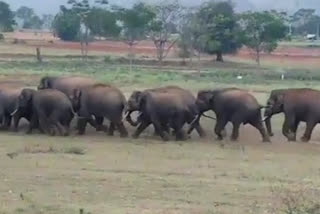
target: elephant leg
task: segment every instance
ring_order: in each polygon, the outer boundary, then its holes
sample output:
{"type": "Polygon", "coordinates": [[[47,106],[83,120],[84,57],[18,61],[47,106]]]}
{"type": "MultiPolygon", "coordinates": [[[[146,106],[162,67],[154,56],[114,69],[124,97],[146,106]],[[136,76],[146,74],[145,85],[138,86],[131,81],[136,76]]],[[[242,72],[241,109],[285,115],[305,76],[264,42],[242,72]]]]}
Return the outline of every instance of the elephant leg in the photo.
{"type": "Polygon", "coordinates": [[[56,135],[56,132],[52,123],[50,123],[52,122],[47,120],[42,116],[40,116],[39,119],[39,123],[40,127],[44,130],[45,133],[49,135],[54,136],[56,135]]]}
{"type": "Polygon", "coordinates": [[[12,118],[12,116],[8,114],[6,114],[4,118],[4,128],[5,130],[9,130],[11,126],[12,118]]]}
{"type": "Polygon", "coordinates": [[[166,133],[163,129],[161,124],[158,120],[157,118],[152,118],[152,122],[156,129],[163,141],[169,141],[169,137],[168,133],[166,133]]]}
{"type": "Polygon", "coordinates": [[[185,125],[184,115],[182,114],[178,115],[180,114],[178,113],[176,118],[175,116],[171,122],[172,122],[172,127],[174,130],[176,138],[176,141],[181,141],[186,140],[186,134],[183,129],[184,123],[185,125]]]}
{"type": "Polygon", "coordinates": [[[116,128],[115,126],[116,126],[114,122],[110,122],[108,133],[109,136],[114,136],[114,132],[116,128]]]}
{"type": "Polygon", "coordinates": [[[136,139],[137,138],[141,135],[140,134],[152,123],[149,121],[142,121],[139,125],[136,131],[135,132],[132,136],[132,137],[136,139]]]}
{"type": "MultiPolygon", "coordinates": [[[[103,124],[104,120],[104,117],[95,117],[95,127],[97,132],[101,131],[106,132],[108,132],[108,126],[107,126],[103,124]]],[[[90,125],[92,125],[91,122],[90,125]]]]}
{"type": "Polygon", "coordinates": [[[302,138],[301,137],[301,141],[306,142],[310,141],[313,130],[317,123],[317,122],[314,121],[314,120],[311,120],[307,121],[307,124],[305,132],[302,138]]]}
{"type": "Polygon", "coordinates": [[[117,123],[116,126],[120,133],[120,137],[123,138],[129,137],[128,136],[128,132],[123,123],[124,122],[119,122],[121,123],[117,123]]]}
{"type": "Polygon", "coordinates": [[[26,133],[28,134],[32,134],[33,129],[38,125],[38,127],[42,130],[44,129],[41,127],[40,126],[38,123],[38,117],[34,114],[33,114],[30,121],[28,128],[26,133]]]}
{"type": "Polygon", "coordinates": [[[297,130],[300,122],[299,120],[295,120],[293,127],[290,127],[292,137],[293,141],[296,141],[297,130]]]}
{"type": "Polygon", "coordinates": [[[203,128],[202,127],[198,121],[195,125],[195,128],[201,138],[205,138],[207,135],[203,128]]]}
{"type": "Polygon", "coordinates": [[[231,138],[231,141],[237,141],[239,137],[239,130],[241,123],[240,121],[234,121],[233,123],[232,121],[233,127],[231,138]]]}
{"type": "Polygon", "coordinates": [[[58,121],[54,123],[57,128],[59,132],[60,136],[67,136],[70,134],[68,132],[62,124],[58,121]]]}
{"type": "Polygon", "coordinates": [[[78,134],[80,135],[84,135],[86,130],[87,121],[88,120],[84,118],[80,118],[79,120],[78,118],[77,124],[78,134]]]}
{"type": "Polygon", "coordinates": [[[295,141],[295,134],[293,133],[292,132],[291,128],[295,126],[295,122],[296,120],[294,115],[292,115],[286,114],[285,116],[285,120],[283,124],[282,131],[283,134],[286,138],[287,136],[288,141],[295,141]]]}
{"type": "Polygon", "coordinates": [[[20,115],[18,116],[14,116],[13,119],[13,131],[15,132],[19,131],[18,130],[19,123],[21,118],[20,115]]]}
{"type": "MultiPolygon", "coordinates": [[[[165,124],[161,124],[163,130],[169,134],[170,136],[170,128],[168,124],[164,123],[165,124]]],[[[155,126],[154,127],[154,131],[153,136],[160,136],[160,135],[157,130],[155,126]]]]}
{"type": "Polygon", "coordinates": [[[270,138],[263,124],[260,119],[261,119],[261,117],[259,118],[254,120],[249,122],[249,123],[259,131],[262,137],[263,142],[271,142],[270,139],[270,138]]]}
{"type": "Polygon", "coordinates": [[[222,131],[223,131],[225,127],[228,122],[228,120],[224,118],[217,118],[217,122],[215,128],[215,132],[218,137],[218,140],[223,140],[223,135],[222,131]]]}

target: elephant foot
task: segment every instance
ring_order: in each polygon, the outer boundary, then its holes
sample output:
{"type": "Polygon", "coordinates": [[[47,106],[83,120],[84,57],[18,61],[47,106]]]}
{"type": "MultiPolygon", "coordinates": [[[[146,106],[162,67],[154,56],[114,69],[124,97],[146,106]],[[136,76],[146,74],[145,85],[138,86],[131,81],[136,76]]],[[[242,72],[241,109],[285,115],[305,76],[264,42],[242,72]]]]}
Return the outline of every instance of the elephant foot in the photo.
{"type": "Polygon", "coordinates": [[[288,141],[291,142],[295,142],[296,141],[296,137],[295,134],[291,133],[290,132],[287,136],[288,141]]]}
{"type": "Polygon", "coordinates": [[[217,136],[216,140],[218,141],[222,141],[223,139],[223,137],[221,136],[217,136]]]}
{"type": "Polygon", "coordinates": [[[239,140],[236,138],[231,137],[233,138],[229,139],[233,142],[237,142],[239,140]]]}
{"type": "Polygon", "coordinates": [[[128,137],[128,133],[127,132],[125,133],[121,133],[120,136],[122,138],[127,138],[128,137]]]}
{"type": "Polygon", "coordinates": [[[268,134],[269,136],[273,137],[274,135],[274,133],[272,132],[268,134]]]}
{"type": "Polygon", "coordinates": [[[204,132],[200,132],[202,133],[199,133],[200,138],[206,138],[207,136],[208,135],[204,132]]]}
{"type": "Polygon", "coordinates": [[[309,142],[310,138],[303,136],[301,139],[301,141],[305,143],[309,142]]]}
{"type": "Polygon", "coordinates": [[[225,129],[221,131],[221,136],[223,137],[227,137],[227,133],[225,129]]]}
{"type": "Polygon", "coordinates": [[[78,131],[78,133],[77,134],[82,136],[83,135],[86,133],[83,131],[78,131]]]}
{"type": "Polygon", "coordinates": [[[102,126],[97,126],[96,129],[97,132],[102,131],[102,132],[106,132],[107,133],[109,129],[108,128],[106,125],[100,125],[102,126]]]}
{"type": "Polygon", "coordinates": [[[168,134],[163,134],[163,136],[161,137],[164,142],[166,142],[170,140],[170,138],[168,134]]]}
{"type": "Polygon", "coordinates": [[[265,143],[271,143],[271,140],[268,138],[263,138],[262,142],[265,143]]]}
{"type": "Polygon", "coordinates": [[[132,137],[134,139],[138,139],[140,137],[136,134],[133,134],[132,137]]]}

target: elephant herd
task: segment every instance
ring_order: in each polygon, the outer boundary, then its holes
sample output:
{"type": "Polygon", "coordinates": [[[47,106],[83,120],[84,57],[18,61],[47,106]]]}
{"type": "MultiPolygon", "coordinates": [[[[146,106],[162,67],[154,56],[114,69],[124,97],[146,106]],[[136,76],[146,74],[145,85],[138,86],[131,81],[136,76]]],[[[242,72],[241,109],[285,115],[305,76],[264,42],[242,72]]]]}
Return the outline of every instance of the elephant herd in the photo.
{"type": "Polygon", "coordinates": [[[216,123],[214,130],[218,140],[222,140],[225,134],[224,130],[227,123],[231,122],[233,126],[231,140],[236,141],[239,136],[239,129],[242,124],[250,124],[258,130],[262,137],[263,142],[270,142],[269,136],[273,136],[271,122],[272,116],[279,113],[284,113],[285,119],[282,130],[283,135],[290,141],[295,141],[297,128],[300,122],[307,122],[306,130],[302,138],[304,142],[309,141],[314,128],[320,121],[320,91],[306,88],[272,90],[266,106],[261,106],[253,95],[251,95],[248,91],[236,88],[229,88],[199,91],[196,97],[188,90],[175,86],[170,86],[133,92],[128,100],[120,90],[112,85],[102,84],[90,78],[75,76],[67,77],[43,77],[40,81],[37,90],[26,87],[22,85],[10,83],[0,83],[0,120],[2,130],[9,130],[13,122],[13,131],[18,131],[20,118],[24,118],[29,122],[27,133],[31,134],[34,128],[45,134],[67,136],[70,132],[70,124],[73,119],[77,119],[77,132],[81,135],[85,134],[86,128],[88,123],[98,131],[103,131],[112,136],[115,131],[119,132],[121,137],[128,137],[128,132],[124,124],[125,119],[132,126],[137,127],[132,137],[137,138],[151,124],[154,128],[155,134],[161,137],[163,141],[168,141],[172,135],[178,140],[185,140],[195,129],[201,138],[207,136],[200,123],[201,117],[208,117],[205,112],[214,111],[216,123]],[[138,112],[137,119],[132,118],[132,112],[138,112]],[[109,120],[109,125],[104,125],[104,120],[109,120]],[[263,119],[262,114],[263,107],[265,110],[263,119]],[[266,126],[265,130],[264,121],[266,126]]]}

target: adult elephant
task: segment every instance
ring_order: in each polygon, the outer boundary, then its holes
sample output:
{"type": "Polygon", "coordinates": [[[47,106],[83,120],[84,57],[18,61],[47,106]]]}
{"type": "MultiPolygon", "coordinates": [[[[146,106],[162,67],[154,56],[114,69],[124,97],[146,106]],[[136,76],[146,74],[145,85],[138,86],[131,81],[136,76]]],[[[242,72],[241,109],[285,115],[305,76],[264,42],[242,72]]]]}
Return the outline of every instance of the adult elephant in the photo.
{"type": "MultiPolygon", "coordinates": [[[[68,96],[72,96],[74,92],[74,90],[79,89],[85,88],[99,83],[97,81],[93,79],[88,77],[74,76],[66,76],[60,77],[46,76],[41,79],[38,88],[38,90],[47,89],[56,89],[64,93],[68,96]]],[[[107,131],[107,127],[103,125],[103,117],[96,117],[94,123],[92,119],[88,122],[98,131],[107,131]]]]}
{"type": "Polygon", "coordinates": [[[229,121],[233,124],[233,129],[231,139],[234,141],[238,139],[239,133],[239,129],[241,124],[250,124],[258,130],[263,138],[263,142],[270,142],[269,137],[263,125],[261,113],[261,108],[262,108],[254,97],[246,91],[236,88],[225,88],[227,89],[209,90],[204,90],[199,92],[197,98],[197,105],[200,112],[199,117],[205,112],[211,110],[215,112],[217,118],[217,122],[215,128],[215,132],[219,140],[223,140],[223,136],[222,132],[229,121]]]}
{"type": "MultiPolygon", "coordinates": [[[[129,99],[128,103],[127,116],[127,120],[131,125],[136,126],[144,120],[144,116],[145,112],[141,112],[140,110],[139,101],[141,93],[147,92],[158,93],[165,93],[170,94],[183,102],[184,107],[188,109],[187,111],[191,113],[193,116],[193,114],[197,114],[198,112],[196,104],[196,99],[191,92],[182,88],[175,86],[168,86],[164,87],[156,88],[152,89],[148,89],[144,91],[135,91],[131,96],[129,99]],[[135,111],[140,111],[140,115],[138,118],[137,122],[133,122],[131,117],[131,113],[135,111]]],[[[199,122],[200,121],[196,121],[194,125],[194,126],[198,133],[200,137],[205,137],[206,135],[205,131],[204,131],[199,122]]],[[[167,124],[163,124],[162,129],[168,132],[170,127],[167,126],[167,124]]],[[[190,124],[190,121],[186,121],[189,122],[190,124]]]]}
{"type": "Polygon", "coordinates": [[[21,93],[23,89],[23,87],[18,85],[8,85],[4,86],[0,86],[0,120],[2,125],[2,129],[7,131],[10,127],[12,122],[12,116],[14,120],[14,130],[17,131],[19,122],[22,117],[24,117],[29,120],[31,119],[29,115],[22,112],[16,113],[18,114],[13,114],[17,107],[18,99],[18,98],[21,93]]]}
{"type": "Polygon", "coordinates": [[[19,112],[26,112],[31,115],[31,119],[27,133],[31,134],[33,129],[39,126],[42,130],[48,134],[52,135],[56,134],[55,130],[58,129],[60,135],[65,136],[69,135],[69,129],[70,123],[74,116],[74,112],[72,107],[72,103],[66,95],[60,91],[53,89],[46,89],[38,91],[31,89],[23,89],[18,99],[18,107],[14,114],[19,114],[19,112]]]}
{"type": "MultiPolygon", "coordinates": [[[[166,130],[166,126],[171,128],[175,131],[176,140],[185,140],[185,134],[183,130],[184,123],[191,123],[195,118],[198,113],[196,106],[192,109],[186,104],[185,97],[174,93],[154,91],[152,90],[147,90],[145,91],[137,91],[133,92],[129,99],[128,106],[128,112],[138,111],[141,113],[139,117],[140,124],[137,129],[133,135],[134,138],[138,138],[141,133],[152,123],[156,131],[164,141],[169,141],[169,136],[166,130]]],[[[129,120],[130,115],[129,113],[128,118],[129,120]]]]}
{"type": "MultiPolygon", "coordinates": [[[[320,122],[320,91],[306,88],[297,89],[285,89],[272,91],[270,97],[267,102],[267,107],[265,111],[265,117],[270,120],[272,115],[283,112],[285,116],[285,120],[283,124],[282,131],[283,135],[290,141],[296,141],[296,132],[300,122],[306,122],[307,126],[304,134],[301,139],[303,142],[307,142],[311,139],[312,132],[316,124],[320,122]]],[[[272,131],[271,126],[270,122],[270,131],[272,131]]]]}
{"type": "Polygon", "coordinates": [[[107,118],[110,122],[110,127],[108,131],[109,135],[113,135],[115,129],[119,130],[121,137],[127,137],[128,133],[123,123],[122,115],[127,103],[125,97],[121,91],[117,88],[113,86],[102,84],[96,84],[91,86],[85,87],[81,89],[75,89],[72,96],[70,98],[73,104],[74,109],[78,114],[80,118],[78,121],[79,134],[84,134],[85,132],[86,125],[89,121],[92,124],[96,123],[92,117],[99,118],[107,118]]]}

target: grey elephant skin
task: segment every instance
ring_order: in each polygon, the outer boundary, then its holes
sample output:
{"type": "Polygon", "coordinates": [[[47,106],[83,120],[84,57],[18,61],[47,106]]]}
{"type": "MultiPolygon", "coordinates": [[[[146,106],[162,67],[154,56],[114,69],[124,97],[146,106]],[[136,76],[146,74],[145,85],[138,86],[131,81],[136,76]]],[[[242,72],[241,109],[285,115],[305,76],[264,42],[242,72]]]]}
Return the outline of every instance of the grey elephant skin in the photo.
{"type": "MultiPolygon", "coordinates": [[[[231,122],[233,126],[231,140],[237,140],[239,136],[239,128],[241,124],[250,124],[257,129],[260,133],[264,142],[270,142],[269,137],[264,127],[262,120],[261,110],[262,106],[260,106],[255,97],[254,97],[246,91],[241,89],[235,88],[224,88],[226,89],[207,90],[199,91],[197,98],[197,106],[201,113],[211,110],[215,112],[217,121],[215,128],[215,132],[218,137],[218,141],[223,139],[223,134],[222,132],[228,122],[231,122]]],[[[199,117],[202,115],[200,113],[199,117]]]]}
{"type": "Polygon", "coordinates": [[[0,83],[0,120],[2,125],[1,129],[5,130],[9,130],[11,126],[12,120],[13,118],[14,126],[14,131],[17,131],[18,129],[19,122],[21,118],[24,118],[30,121],[31,117],[27,112],[22,112],[21,110],[18,114],[13,112],[17,109],[18,99],[18,98],[21,92],[25,87],[24,85],[13,83],[0,83]]]}
{"type": "MultiPolygon", "coordinates": [[[[198,114],[198,110],[196,104],[196,99],[193,94],[189,91],[179,87],[175,86],[168,86],[164,87],[156,88],[152,89],[148,89],[142,92],[164,93],[171,94],[179,99],[182,99],[183,103],[184,106],[188,108],[188,113],[189,111],[192,115],[194,114],[198,114]]],[[[140,115],[137,121],[135,122],[132,121],[131,114],[134,111],[140,111],[138,101],[139,103],[139,96],[141,91],[135,91],[129,99],[128,104],[129,108],[128,109],[128,113],[127,120],[131,125],[136,126],[143,121],[144,115],[145,113],[140,112],[140,115]]],[[[200,121],[195,121],[195,122],[194,126],[198,133],[201,138],[205,137],[206,135],[205,131],[204,131],[199,122],[200,121]]],[[[167,132],[169,132],[170,127],[168,127],[168,124],[162,124],[162,129],[166,131],[167,132]]],[[[158,134],[155,127],[155,134],[159,136],[159,132],[158,134]]],[[[190,125],[190,119],[188,122],[190,125]]],[[[145,118],[148,119],[148,116],[145,118]]]]}
{"type": "Polygon", "coordinates": [[[78,114],[80,118],[78,121],[78,126],[79,134],[84,134],[85,132],[86,125],[88,122],[92,124],[97,127],[99,125],[95,124],[94,118],[107,118],[110,122],[110,126],[108,131],[109,135],[113,135],[116,128],[120,132],[120,137],[127,137],[128,133],[123,123],[123,113],[127,104],[126,99],[122,92],[117,88],[113,86],[104,84],[98,84],[86,87],[80,89],[75,89],[72,96],[70,98],[72,102],[73,106],[75,110],[78,114]]]}
{"type": "Polygon", "coordinates": [[[306,122],[307,126],[304,134],[301,140],[307,143],[310,139],[315,125],[320,122],[320,91],[306,88],[299,88],[295,89],[286,89],[276,90],[272,91],[270,96],[267,102],[267,107],[265,113],[265,117],[270,120],[265,120],[270,133],[272,133],[271,123],[270,121],[272,115],[283,112],[285,116],[285,120],[283,124],[282,131],[283,135],[290,141],[296,141],[296,133],[300,122],[306,122]]]}
{"type": "MultiPolygon", "coordinates": [[[[98,84],[98,82],[92,78],[79,76],[68,76],[58,77],[50,76],[46,76],[41,79],[38,88],[38,90],[47,89],[56,89],[64,93],[68,96],[72,96],[74,92],[74,90],[83,88],[98,84]]],[[[97,131],[106,131],[102,124],[103,124],[103,118],[98,117],[94,119],[96,120],[92,123],[89,121],[92,126],[96,128],[97,131]]]]}
{"type": "MultiPolygon", "coordinates": [[[[138,120],[139,125],[132,137],[136,138],[152,123],[156,131],[161,137],[165,141],[169,140],[168,132],[168,128],[172,128],[176,136],[176,140],[181,140],[185,139],[185,134],[182,128],[185,123],[191,123],[198,113],[197,107],[195,104],[195,98],[190,92],[181,88],[174,86],[169,86],[161,88],[151,89],[143,91],[137,91],[133,92],[128,101],[128,115],[127,119],[131,124],[132,122],[130,115],[134,111],[139,111],[140,113],[138,120]]],[[[205,133],[198,122],[197,127],[200,136],[205,136],[205,133]]]]}
{"type": "Polygon", "coordinates": [[[19,111],[26,112],[31,115],[31,119],[27,133],[31,134],[33,129],[37,127],[39,122],[40,129],[48,134],[52,135],[56,135],[56,129],[58,130],[60,135],[65,136],[69,135],[69,129],[70,123],[74,116],[74,112],[72,107],[72,103],[66,95],[60,91],[53,89],[46,89],[37,91],[32,89],[24,89],[19,96],[18,107],[17,114],[19,111]]]}

